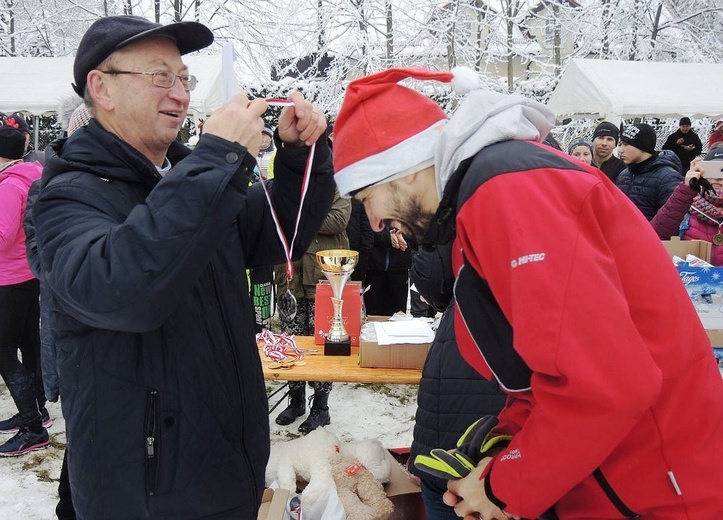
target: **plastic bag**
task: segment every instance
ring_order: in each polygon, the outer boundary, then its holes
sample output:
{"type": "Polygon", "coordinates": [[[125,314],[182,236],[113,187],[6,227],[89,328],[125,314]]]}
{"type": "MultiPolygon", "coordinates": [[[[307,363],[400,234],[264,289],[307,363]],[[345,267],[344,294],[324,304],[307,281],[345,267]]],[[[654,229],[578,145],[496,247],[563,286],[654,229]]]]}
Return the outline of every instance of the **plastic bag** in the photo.
{"type": "MultiPolygon", "coordinates": [[[[309,505],[303,504],[302,515],[303,520],[346,520],[346,515],[342,504],[338,496],[335,485],[332,484],[323,492],[315,502],[309,505]]],[[[299,516],[294,514],[290,514],[291,520],[298,520],[299,516]]]]}

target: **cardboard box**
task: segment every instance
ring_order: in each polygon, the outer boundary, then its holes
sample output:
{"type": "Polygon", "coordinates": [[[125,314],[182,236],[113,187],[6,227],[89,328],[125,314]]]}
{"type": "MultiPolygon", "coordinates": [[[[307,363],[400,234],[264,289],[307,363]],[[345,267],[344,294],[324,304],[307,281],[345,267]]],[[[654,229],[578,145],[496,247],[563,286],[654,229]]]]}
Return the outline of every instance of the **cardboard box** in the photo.
{"type": "MultiPolygon", "coordinates": [[[[422,369],[429,351],[431,347],[431,343],[418,344],[402,344],[380,345],[375,341],[360,340],[359,365],[364,368],[390,368],[413,369],[422,369]]],[[[367,321],[387,321],[389,317],[381,316],[369,316],[367,321]]]]}
{"type": "Polygon", "coordinates": [[[277,490],[267,488],[264,491],[262,498],[262,502],[257,515],[257,520],[283,520],[285,515],[286,507],[290,494],[288,490],[280,489],[275,489],[277,490]]]}
{"type": "MultiPolygon", "coordinates": [[[[350,337],[352,346],[358,346],[361,326],[362,301],[361,288],[361,282],[348,281],[344,287],[342,297],[343,302],[342,311],[342,317],[345,328],[350,337]]],[[[322,281],[317,284],[316,288],[314,322],[315,334],[315,344],[322,345],[332,325],[333,317],[332,289],[328,281],[322,281]]]]}
{"type": "Polygon", "coordinates": [[[723,348],[723,267],[712,267],[708,268],[692,267],[686,264],[680,264],[677,268],[682,280],[705,329],[713,348],[723,348]]]}
{"type": "Polygon", "coordinates": [[[390,482],[384,485],[385,492],[394,505],[394,511],[389,520],[406,520],[411,519],[420,520],[424,520],[426,517],[424,505],[421,496],[421,490],[417,479],[408,472],[404,467],[399,464],[388,451],[387,455],[390,460],[392,469],[391,473],[390,482]]]}
{"type": "Polygon", "coordinates": [[[723,267],[692,267],[686,263],[677,266],[681,279],[689,295],[705,329],[714,330],[723,329],[723,267]]]}
{"type": "Polygon", "coordinates": [[[681,240],[680,237],[670,237],[672,239],[661,241],[671,257],[676,256],[685,259],[686,255],[691,254],[708,262],[710,261],[712,244],[710,242],[699,240],[681,240]]]}
{"type": "MultiPolygon", "coordinates": [[[[424,505],[421,496],[421,491],[417,478],[413,476],[387,451],[386,455],[391,465],[390,481],[384,485],[385,492],[394,505],[394,511],[388,520],[406,520],[411,519],[422,520],[426,518],[424,505]]],[[[283,520],[290,494],[288,490],[280,489],[273,490],[266,488],[264,492],[260,509],[257,516],[257,520],[283,520]]],[[[299,480],[298,485],[299,489],[303,489],[307,483],[299,480]]]]}
{"type": "Polygon", "coordinates": [[[723,348],[723,330],[705,330],[711,342],[712,348],[723,348]]]}

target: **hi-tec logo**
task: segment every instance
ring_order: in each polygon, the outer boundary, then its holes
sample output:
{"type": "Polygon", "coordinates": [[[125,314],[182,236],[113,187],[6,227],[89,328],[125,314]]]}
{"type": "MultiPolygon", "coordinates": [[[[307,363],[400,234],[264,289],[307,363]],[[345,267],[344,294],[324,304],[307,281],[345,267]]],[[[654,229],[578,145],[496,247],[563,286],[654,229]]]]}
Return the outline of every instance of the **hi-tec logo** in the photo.
{"type": "Polygon", "coordinates": [[[500,458],[500,462],[504,462],[506,460],[510,460],[521,459],[522,456],[520,451],[519,448],[511,450],[511,451],[500,458]]]}
{"type": "Polygon", "coordinates": [[[524,264],[543,261],[545,258],[545,253],[535,253],[537,254],[532,254],[520,256],[517,260],[513,259],[511,262],[511,266],[513,269],[524,264]]]}
{"type": "Polygon", "coordinates": [[[694,273],[682,271],[680,273],[681,279],[685,285],[689,285],[689,284],[697,282],[700,280],[700,276],[695,275],[695,273],[694,273]]]}

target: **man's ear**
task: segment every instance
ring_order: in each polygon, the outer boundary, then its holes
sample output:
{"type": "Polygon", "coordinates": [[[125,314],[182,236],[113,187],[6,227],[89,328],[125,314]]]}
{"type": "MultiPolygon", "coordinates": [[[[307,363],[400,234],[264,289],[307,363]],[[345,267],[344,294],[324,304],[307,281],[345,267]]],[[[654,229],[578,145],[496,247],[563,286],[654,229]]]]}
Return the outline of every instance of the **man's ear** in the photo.
{"type": "Polygon", "coordinates": [[[104,74],[97,70],[93,70],[88,73],[87,80],[87,88],[96,105],[100,107],[106,111],[110,111],[115,107],[110,92],[109,75],[104,74]]]}

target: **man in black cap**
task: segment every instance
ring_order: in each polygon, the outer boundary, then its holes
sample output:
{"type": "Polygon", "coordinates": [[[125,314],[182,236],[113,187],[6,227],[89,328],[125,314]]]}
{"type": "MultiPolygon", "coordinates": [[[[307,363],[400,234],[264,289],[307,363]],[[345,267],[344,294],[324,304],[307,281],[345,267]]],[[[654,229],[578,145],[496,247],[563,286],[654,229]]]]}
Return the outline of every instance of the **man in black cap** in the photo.
{"type": "Polygon", "coordinates": [[[664,150],[670,150],[674,152],[680,160],[682,168],[681,175],[689,170],[691,161],[698,155],[702,153],[702,143],[698,135],[692,130],[690,117],[682,117],[679,122],[679,129],[668,137],[662,148],[664,150]]]}
{"type": "Polygon", "coordinates": [[[617,157],[613,153],[618,144],[619,132],[617,126],[610,122],[604,121],[599,124],[594,130],[592,139],[593,147],[593,157],[592,164],[601,170],[614,182],[621,171],[625,169],[625,164],[617,157]]]}
{"type": "Polygon", "coordinates": [[[74,87],[90,111],[91,121],[68,138],[50,144],[39,197],[32,208],[42,275],[53,297],[52,324],[55,331],[62,404],[67,428],[67,457],[73,502],[79,518],[129,519],[144,518],[255,518],[260,504],[269,449],[268,405],[255,334],[245,268],[285,262],[287,255],[282,236],[292,245],[291,260],[301,258],[328,212],[334,192],[330,149],[323,138],[326,122],[323,113],[295,91],[281,112],[275,138],[277,143],[276,180],[269,197],[279,221],[278,229],[261,185],[248,186],[260,146],[266,100],[237,95],[205,121],[203,134],[193,152],[177,142],[197,80],[182,62],[182,55],[211,45],[213,33],[200,23],[184,22],[164,26],[133,16],[114,16],[95,21],[81,40],[74,63],[74,87]],[[316,142],[305,199],[301,195],[307,160],[316,142]]]}
{"type": "Polygon", "coordinates": [[[675,154],[670,151],[664,150],[659,152],[655,150],[657,137],[654,129],[648,124],[642,123],[626,126],[620,137],[620,155],[627,168],[621,172],[616,181],[616,185],[624,192],[641,211],[650,222],[683,179],[680,163],[675,154]]]}
{"type": "Polygon", "coordinates": [[[25,140],[23,159],[24,162],[38,162],[43,166],[45,160],[44,153],[41,151],[34,150],[31,143],[31,130],[25,118],[19,113],[17,112],[4,119],[3,124],[15,128],[24,134],[25,140]]]}

